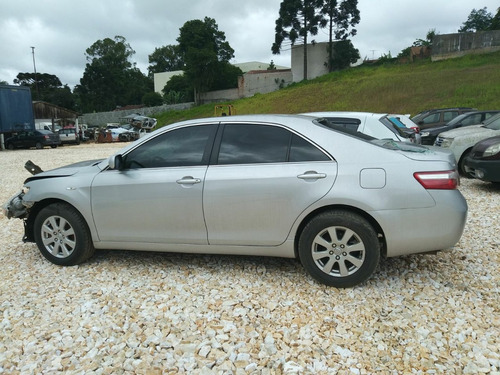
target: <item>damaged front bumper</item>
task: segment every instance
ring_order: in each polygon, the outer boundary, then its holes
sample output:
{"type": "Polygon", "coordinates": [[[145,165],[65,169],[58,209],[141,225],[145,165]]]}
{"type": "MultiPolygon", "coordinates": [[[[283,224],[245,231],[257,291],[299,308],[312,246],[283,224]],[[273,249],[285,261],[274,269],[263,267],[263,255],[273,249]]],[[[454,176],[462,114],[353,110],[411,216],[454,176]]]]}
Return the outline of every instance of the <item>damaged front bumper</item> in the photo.
{"type": "Polygon", "coordinates": [[[25,193],[23,191],[19,191],[6,202],[2,207],[3,214],[9,219],[12,218],[17,218],[22,219],[26,217],[28,213],[28,209],[34,204],[23,201],[23,197],[25,193]]]}

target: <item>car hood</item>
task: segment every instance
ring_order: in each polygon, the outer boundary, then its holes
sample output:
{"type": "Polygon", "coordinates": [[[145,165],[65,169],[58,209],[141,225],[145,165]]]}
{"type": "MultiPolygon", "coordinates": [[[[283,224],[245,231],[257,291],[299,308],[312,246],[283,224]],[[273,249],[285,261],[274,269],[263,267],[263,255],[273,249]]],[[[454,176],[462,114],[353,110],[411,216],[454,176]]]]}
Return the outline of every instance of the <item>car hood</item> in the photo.
{"type": "Polygon", "coordinates": [[[473,126],[469,126],[455,129],[444,132],[439,135],[446,138],[454,138],[464,136],[468,136],[474,134],[479,134],[485,132],[491,132],[492,130],[484,127],[483,125],[471,125],[473,126]]]}
{"type": "Polygon", "coordinates": [[[61,177],[70,176],[82,170],[90,167],[100,163],[103,159],[94,160],[84,161],[72,164],[58,168],[43,172],[37,174],[31,177],[27,178],[25,182],[48,178],[61,177]]]}

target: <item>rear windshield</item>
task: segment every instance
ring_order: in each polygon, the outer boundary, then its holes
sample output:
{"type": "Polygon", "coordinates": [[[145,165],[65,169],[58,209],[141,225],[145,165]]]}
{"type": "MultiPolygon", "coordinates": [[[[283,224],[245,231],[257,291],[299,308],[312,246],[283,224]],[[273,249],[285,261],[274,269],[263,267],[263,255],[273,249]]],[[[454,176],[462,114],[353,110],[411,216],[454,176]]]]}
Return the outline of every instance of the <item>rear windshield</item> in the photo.
{"type": "Polygon", "coordinates": [[[325,118],[316,118],[313,122],[333,130],[359,139],[387,149],[421,153],[425,152],[428,150],[426,147],[407,142],[403,142],[395,141],[391,139],[378,139],[365,134],[340,125],[335,124],[325,118]]]}

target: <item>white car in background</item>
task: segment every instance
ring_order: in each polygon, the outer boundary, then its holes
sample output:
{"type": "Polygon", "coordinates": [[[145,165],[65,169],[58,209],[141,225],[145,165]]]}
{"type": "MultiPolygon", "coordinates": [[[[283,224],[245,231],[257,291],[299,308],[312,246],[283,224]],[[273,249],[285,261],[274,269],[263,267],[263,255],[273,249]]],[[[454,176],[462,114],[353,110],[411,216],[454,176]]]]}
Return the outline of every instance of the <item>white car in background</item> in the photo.
{"type": "Polygon", "coordinates": [[[392,139],[396,141],[406,142],[419,143],[419,138],[415,129],[416,125],[405,115],[393,114],[387,114],[364,112],[312,112],[310,113],[303,113],[303,115],[320,117],[325,120],[323,125],[328,126],[330,125],[343,127],[355,133],[361,133],[377,139],[392,139]]]}
{"type": "Polygon", "coordinates": [[[458,163],[458,168],[461,173],[467,176],[468,174],[465,169],[465,159],[470,153],[474,145],[480,141],[495,136],[500,135],[500,114],[491,117],[480,125],[468,126],[464,128],[459,128],[444,132],[438,135],[434,144],[434,145],[444,149],[448,149],[453,153],[457,163],[458,163]]]}

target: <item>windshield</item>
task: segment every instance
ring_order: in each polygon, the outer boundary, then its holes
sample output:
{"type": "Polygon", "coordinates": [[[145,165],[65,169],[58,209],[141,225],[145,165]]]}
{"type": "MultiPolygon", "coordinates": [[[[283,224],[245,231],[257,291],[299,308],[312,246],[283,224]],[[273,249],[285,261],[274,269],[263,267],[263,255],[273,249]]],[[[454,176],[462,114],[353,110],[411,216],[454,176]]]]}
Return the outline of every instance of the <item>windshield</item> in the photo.
{"type": "Polygon", "coordinates": [[[484,124],[484,126],[489,129],[496,130],[500,130],[500,114],[498,114],[483,122],[485,123],[484,124]]]}

